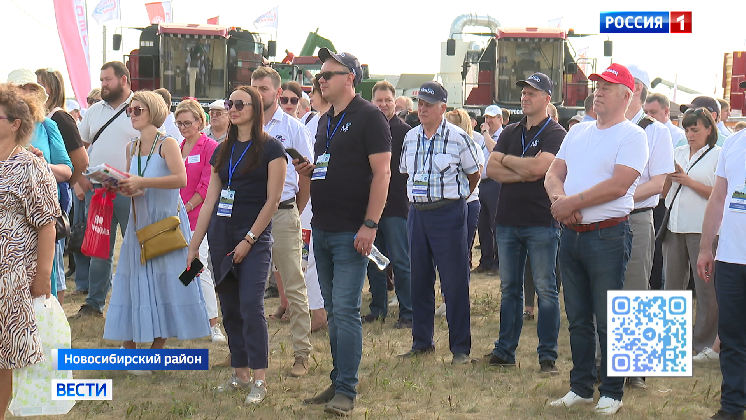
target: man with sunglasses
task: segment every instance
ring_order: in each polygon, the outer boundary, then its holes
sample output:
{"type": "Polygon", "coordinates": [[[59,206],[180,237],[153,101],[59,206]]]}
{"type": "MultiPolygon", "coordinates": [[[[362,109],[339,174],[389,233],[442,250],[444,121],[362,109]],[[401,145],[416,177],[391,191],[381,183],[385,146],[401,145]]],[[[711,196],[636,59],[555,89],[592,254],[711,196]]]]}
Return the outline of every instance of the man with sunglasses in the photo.
{"type": "MultiPolygon", "coordinates": [[[[274,265],[278,269],[288,303],[288,311],[290,319],[290,329],[295,360],[290,373],[294,378],[308,374],[309,358],[312,347],[310,342],[311,322],[308,303],[307,290],[301,265],[302,255],[302,236],[300,216],[310,197],[310,179],[306,177],[299,177],[293,165],[288,164],[281,200],[272,220],[272,233],[274,240],[272,251],[274,265]]],[[[310,135],[302,123],[279,108],[278,101],[282,94],[280,75],[272,67],[260,67],[252,72],[251,85],[257,89],[262,97],[264,112],[264,131],[281,142],[286,149],[294,149],[304,156],[310,155],[310,135]]]]}
{"type": "MultiPolygon", "coordinates": [[[[90,167],[106,163],[127,174],[130,170],[126,166],[126,146],[132,138],[138,137],[141,133],[133,128],[130,120],[125,112],[134,94],[131,90],[129,71],[123,63],[114,61],[104,64],[100,75],[102,100],[91,106],[79,127],[80,136],[88,149],[90,167]]],[[[111,286],[113,255],[117,224],[123,236],[126,230],[131,204],[130,198],[117,194],[113,204],[113,213],[110,232],[110,253],[107,259],[82,256],[76,259],[76,277],[87,275],[89,287],[85,303],[74,317],[91,316],[102,317],[107,295],[111,286]]],[[[85,193],[86,207],[86,215],[95,189],[101,188],[101,184],[93,184],[85,177],[81,177],[76,188],[85,193]]]]}
{"type": "Polygon", "coordinates": [[[223,142],[226,138],[229,124],[229,120],[228,113],[225,108],[225,101],[221,99],[213,102],[209,105],[210,124],[205,128],[204,133],[209,137],[219,143],[223,142]]]}
{"type": "Polygon", "coordinates": [[[334,368],[330,376],[333,385],[305,402],[312,404],[326,404],[325,412],[346,416],[353,409],[358,381],[358,370],[362,355],[363,336],[360,309],[368,259],[386,201],[390,176],[391,134],[388,122],[378,108],[355,93],[354,87],[362,80],[362,69],[357,58],[349,53],[332,53],[326,48],[321,48],[318,55],[323,64],[316,77],[320,84],[322,95],[333,107],[320,118],[316,135],[314,165],[307,158],[303,160],[294,159],[293,163],[301,176],[310,177],[313,208],[312,235],[317,271],[328,319],[328,329],[334,368]]]}
{"type": "Polygon", "coordinates": [[[471,345],[469,288],[469,253],[467,233],[467,199],[476,188],[480,179],[484,156],[474,141],[460,128],[444,119],[448,92],[439,82],[426,82],[420,88],[418,94],[418,114],[422,125],[409,131],[405,137],[399,166],[400,172],[408,175],[407,192],[411,205],[408,218],[410,249],[413,321],[412,333],[413,341],[411,350],[399,357],[409,358],[434,353],[434,326],[436,266],[440,277],[441,287],[447,304],[446,310],[449,332],[449,348],[453,356],[451,364],[468,364],[471,345]]]}

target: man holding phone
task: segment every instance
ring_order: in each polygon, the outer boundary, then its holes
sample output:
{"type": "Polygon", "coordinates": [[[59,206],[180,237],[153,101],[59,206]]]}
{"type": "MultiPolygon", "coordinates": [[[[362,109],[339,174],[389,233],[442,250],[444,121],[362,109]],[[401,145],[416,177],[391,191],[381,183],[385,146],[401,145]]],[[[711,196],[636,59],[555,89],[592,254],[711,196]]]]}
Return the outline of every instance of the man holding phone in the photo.
{"type": "MultiPolygon", "coordinates": [[[[295,360],[290,373],[294,378],[308,374],[309,358],[312,347],[310,342],[311,322],[308,304],[307,291],[301,264],[302,256],[302,237],[300,215],[308,202],[310,195],[310,178],[299,176],[293,165],[288,165],[281,201],[272,221],[272,232],[274,240],[272,252],[274,265],[279,269],[280,278],[277,283],[282,282],[287,300],[293,349],[295,360]]],[[[252,73],[251,86],[256,87],[262,97],[264,108],[264,131],[281,141],[286,149],[293,149],[306,156],[310,155],[310,134],[301,122],[287,114],[278,105],[278,99],[282,92],[281,79],[277,71],[269,67],[261,67],[252,73]]]]}

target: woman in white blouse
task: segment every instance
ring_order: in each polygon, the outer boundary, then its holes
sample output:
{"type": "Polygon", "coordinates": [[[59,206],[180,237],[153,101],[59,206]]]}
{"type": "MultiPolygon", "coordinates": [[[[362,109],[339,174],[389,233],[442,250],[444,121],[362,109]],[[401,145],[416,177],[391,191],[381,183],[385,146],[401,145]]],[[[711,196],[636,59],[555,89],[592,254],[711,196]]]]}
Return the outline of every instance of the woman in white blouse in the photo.
{"type": "Polygon", "coordinates": [[[666,196],[666,205],[670,210],[667,233],[663,242],[664,269],[665,275],[664,290],[685,290],[689,283],[690,273],[693,273],[697,300],[696,317],[693,332],[693,348],[696,353],[713,346],[717,333],[718,311],[714,286],[712,282],[708,283],[698,276],[696,267],[704,214],[715,180],[715,172],[721,148],[715,145],[718,135],[716,124],[710,112],[706,108],[687,109],[682,122],[686,134],[687,144],[676,148],[674,154],[676,172],[668,176],[662,193],[666,196]]]}

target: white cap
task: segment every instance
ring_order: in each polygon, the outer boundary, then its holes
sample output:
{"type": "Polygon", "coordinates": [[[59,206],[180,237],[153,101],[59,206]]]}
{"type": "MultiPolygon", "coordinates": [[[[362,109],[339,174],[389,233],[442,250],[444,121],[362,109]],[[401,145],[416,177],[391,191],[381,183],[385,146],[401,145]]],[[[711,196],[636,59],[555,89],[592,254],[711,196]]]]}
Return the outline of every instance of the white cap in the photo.
{"type": "Polygon", "coordinates": [[[305,99],[310,101],[310,98],[308,94],[304,91],[302,91],[302,97],[305,98],[305,99]]]}
{"type": "Polygon", "coordinates": [[[47,97],[48,98],[46,91],[43,86],[38,83],[36,75],[31,70],[25,69],[18,69],[11,72],[8,76],[7,83],[12,83],[19,86],[23,86],[28,84],[32,84],[40,87],[47,97]]]}
{"type": "Polygon", "coordinates": [[[650,79],[647,71],[646,71],[635,64],[631,64],[626,66],[629,71],[633,77],[641,82],[650,90],[650,79]]]}
{"type": "Polygon", "coordinates": [[[220,99],[213,102],[209,105],[209,110],[225,110],[225,101],[221,99],[220,99]]]}
{"type": "Polygon", "coordinates": [[[502,111],[500,107],[496,105],[491,105],[486,108],[484,115],[487,116],[493,117],[498,116],[502,116],[502,111]]]}
{"type": "Polygon", "coordinates": [[[71,99],[67,99],[65,102],[65,108],[69,111],[76,110],[80,110],[81,108],[79,104],[76,100],[71,99]]]}

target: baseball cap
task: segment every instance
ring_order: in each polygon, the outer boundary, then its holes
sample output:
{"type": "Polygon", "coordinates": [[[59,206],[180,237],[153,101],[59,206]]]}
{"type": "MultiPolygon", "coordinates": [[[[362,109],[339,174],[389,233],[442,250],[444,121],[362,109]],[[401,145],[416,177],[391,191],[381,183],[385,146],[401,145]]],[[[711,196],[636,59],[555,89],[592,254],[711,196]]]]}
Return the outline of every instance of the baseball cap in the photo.
{"type": "Polygon", "coordinates": [[[703,107],[707,109],[711,112],[716,112],[720,115],[720,106],[717,100],[711,97],[707,96],[699,96],[694,99],[690,105],[684,104],[680,106],[680,112],[685,112],[691,108],[696,108],[703,107]]]}
{"type": "Polygon", "coordinates": [[[486,108],[484,115],[487,116],[493,117],[498,116],[502,116],[502,111],[500,107],[496,105],[491,105],[486,108]]]}
{"type": "Polygon", "coordinates": [[[469,114],[470,119],[472,119],[476,120],[477,118],[477,116],[475,112],[473,111],[468,111],[468,116],[469,114]]]}
{"type": "Polygon", "coordinates": [[[552,82],[550,78],[546,75],[540,72],[536,72],[530,76],[525,80],[521,80],[516,82],[516,86],[522,87],[526,86],[530,86],[536,89],[546,91],[551,97],[552,91],[552,82]]]}
{"type": "Polygon", "coordinates": [[[35,73],[30,70],[26,69],[18,69],[11,72],[8,76],[7,83],[12,83],[19,86],[23,86],[28,84],[32,84],[37,86],[43,90],[46,95],[46,91],[43,86],[38,83],[35,73]]]}
{"type": "Polygon", "coordinates": [[[613,63],[600,74],[596,73],[590,75],[588,79],[594,81],[604,80],[611,83],[622,84],[628,87],[629,89],[634,91],[634,79],[629,70],[624,66],[617,63],[613,63]]]}
{"type": "Polygon", "coordinates": [[[213,102],[209,105],[209,110],[225,110],[225,102],[222,98],[213,102]]]}
{"type": "Polygon", "coordinates": [[[65,102],[65,108],[69,111],[76,110],[80,110],[81,108],[78,102],[72,99],[67,99],[65,102]]]}
{"type": "Polygon", "coordinates": [[[446,89],[439,83],[434,81],[430,81],[423,84],[421,86],[418,93],[418,99],[423,100],[429,103],[447,102],[447,98],[448,94],[446,89]]]}
{"type": "Polygon", "coordinates": [[[583,116],[577,115],[577,114],[570,118],[570,121],[573,121],[582,122],[583,118],[583,116]]]}
{"type": "Polygon", "coordinates": [[[321,48],[319,51],[318,56],[322,63],[331,58],[348,68],[353,73],[354,77],[353,85],[359,84],[362,79],[362,68],[358,60],[354,55],[345,52],[335,53],[328,50],[328,48],[321,48]]]}
{"type": "Polygon", "coordinates": [[[650,90],[650,81],[649,77],[648,72],[643,69],[639,66],[635,64],[631,64],[626,66],[629,71],[633,77],[637,79],[645,85],[650,90]]]}

